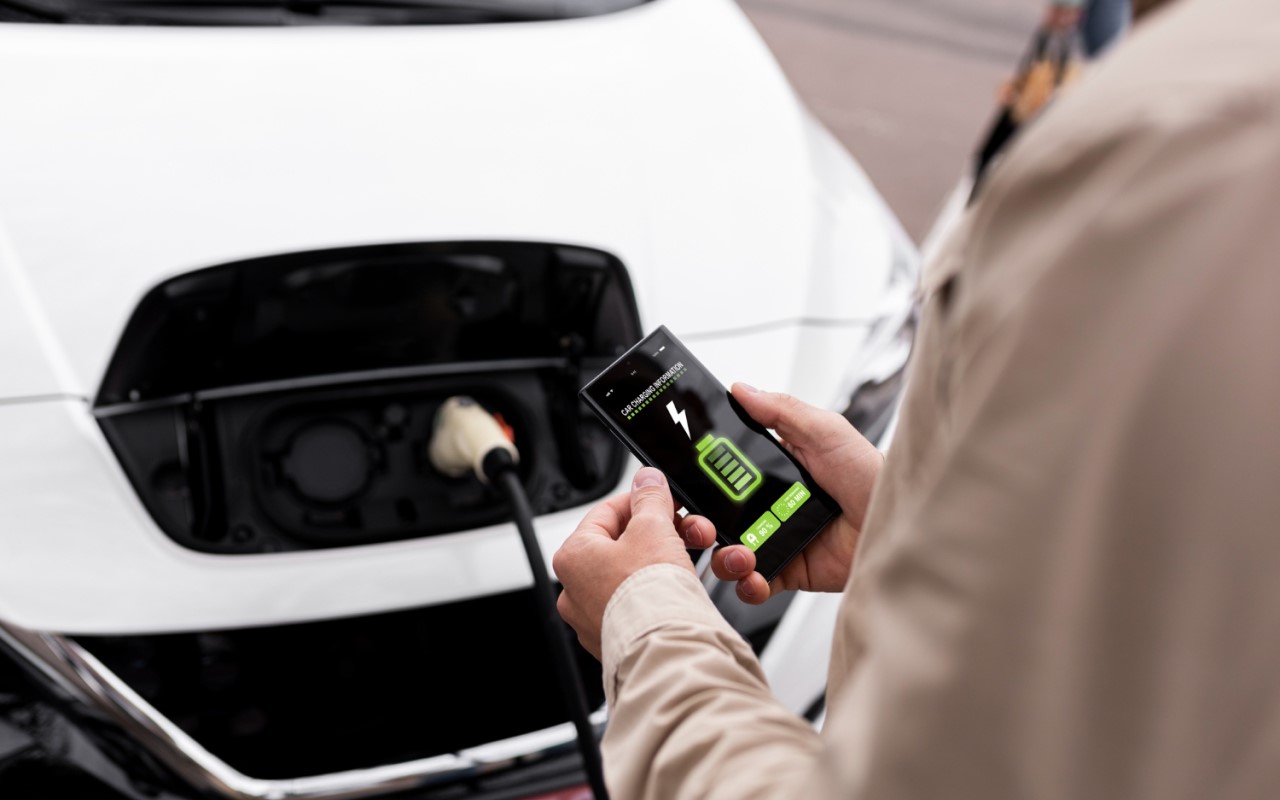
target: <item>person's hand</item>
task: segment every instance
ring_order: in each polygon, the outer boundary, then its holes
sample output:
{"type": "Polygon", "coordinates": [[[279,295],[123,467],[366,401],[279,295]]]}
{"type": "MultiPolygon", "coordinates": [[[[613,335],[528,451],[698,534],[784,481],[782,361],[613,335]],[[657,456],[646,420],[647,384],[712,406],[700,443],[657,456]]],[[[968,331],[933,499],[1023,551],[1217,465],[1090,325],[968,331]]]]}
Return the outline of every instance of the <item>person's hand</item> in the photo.
{"type": "Polygon", "coordinates": [[[855,549],[871,492],[884,460],[882,454],[839,413],[816,408],[786,394],[761,392],[743,383],[733,385],[733,396],[757,422],[776,431],[786,447],[841,508],[843,513],[829,524],[771,583],[756,571],[756,555],[743,544],[723,547],[713,555],[712,568],[719,579],[737,582],[737,594],[745,603],[760,604],[779,591],[798,590],[837,592],[843,590],[851,571],[855,549]]]}
{"type": "Polygon", "coordinates": [[[703,549],[715,543],[715,530],[708,519],[690,514],[682,520],[676,516],[674,503],[665,476],[656,469],[645,467],[636,472],[631,493],[610,498],[593,508],[555,554],[552,566],[563,587],[556,606],[564,620],[574,628],[582,645],[599,660],[601,654],[600,637],[605,607],[615,591],[631,574],[653,564],[670,563],[695,572],[686,548],[703,549]]]}

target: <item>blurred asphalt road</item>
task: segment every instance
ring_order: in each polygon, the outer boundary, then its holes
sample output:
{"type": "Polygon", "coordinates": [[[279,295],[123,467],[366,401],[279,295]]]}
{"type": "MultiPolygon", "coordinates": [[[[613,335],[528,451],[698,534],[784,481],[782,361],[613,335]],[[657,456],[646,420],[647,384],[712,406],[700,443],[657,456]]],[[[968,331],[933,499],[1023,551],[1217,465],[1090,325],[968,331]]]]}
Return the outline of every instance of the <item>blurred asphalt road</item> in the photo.
{"type": "Polygon", "coordinates": [[[997,86],[1011,71],[1028,42],[1047,0],[738,0],[778,58],[799,94],[864,167],[917,243],[925,236],[943,200],[955,183],[993,113],[997,86]]]}

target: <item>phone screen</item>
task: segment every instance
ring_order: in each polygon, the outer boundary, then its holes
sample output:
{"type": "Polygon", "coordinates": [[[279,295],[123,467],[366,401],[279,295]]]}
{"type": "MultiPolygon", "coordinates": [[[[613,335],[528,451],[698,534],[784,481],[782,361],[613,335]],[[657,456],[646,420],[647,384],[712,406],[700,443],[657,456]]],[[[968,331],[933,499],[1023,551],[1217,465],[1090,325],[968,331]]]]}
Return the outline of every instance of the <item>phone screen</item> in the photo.
{"type": "Polygon", "coordinates": [[[748,416],[729,392],[665,327],[658,328],[583,388],[581,395],[595,413],[641,461],[664,472],[677,499],[691,511],[711,519],[723,544],[744,544],[757,554],[757,570],[770,580],[840,511],[835,503],[767,430],[748,416]]]}

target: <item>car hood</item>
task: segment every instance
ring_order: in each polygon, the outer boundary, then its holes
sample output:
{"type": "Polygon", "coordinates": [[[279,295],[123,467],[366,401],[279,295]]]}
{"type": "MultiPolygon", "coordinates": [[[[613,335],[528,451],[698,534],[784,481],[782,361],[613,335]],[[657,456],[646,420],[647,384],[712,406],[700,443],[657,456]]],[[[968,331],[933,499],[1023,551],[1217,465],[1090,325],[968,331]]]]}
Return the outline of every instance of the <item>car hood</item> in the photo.
{"type": "Polygon", "coordinates": [[[812,125],[749,23],[729,0],[659,0],[630,11],[577,21],[433,27],[215,29],[0,24],[0,220],[0,351],[15,368],[0,376],[0,398],[45,394],[93,396],[127,316],[147,289],[175,274],[215,263],[282,252],[378,242],[474,239],[516,239],[585,244],[611,251],[629,266],[646,327],[662,322],[682,334],[730,329],[803,316],[859,317],[873,300],[889,263],[881,202],[864,179],[844,201],[850,266],[833,286],[815,284],[814,262],[822,257],[831,204],[815,171],[812,125]]]}

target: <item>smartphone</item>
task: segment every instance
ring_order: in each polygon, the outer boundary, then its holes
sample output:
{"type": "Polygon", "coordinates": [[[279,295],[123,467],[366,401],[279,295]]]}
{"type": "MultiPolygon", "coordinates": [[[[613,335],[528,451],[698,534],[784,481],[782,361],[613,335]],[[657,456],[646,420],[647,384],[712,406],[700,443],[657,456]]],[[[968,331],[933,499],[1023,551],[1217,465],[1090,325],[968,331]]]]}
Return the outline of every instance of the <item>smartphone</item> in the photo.
{"type": "Polygon", "coordinates": [[[725,388],[666,327],[661,327],[630,349],[582,389],[579,395],[595,414],[641,462],[664,472],[676,500],[691,512],[710,518],[721,544],[743,544],[756,553],[758,572],[771,581],[841,510],[769,431],[752,419],[725,388]]]}

